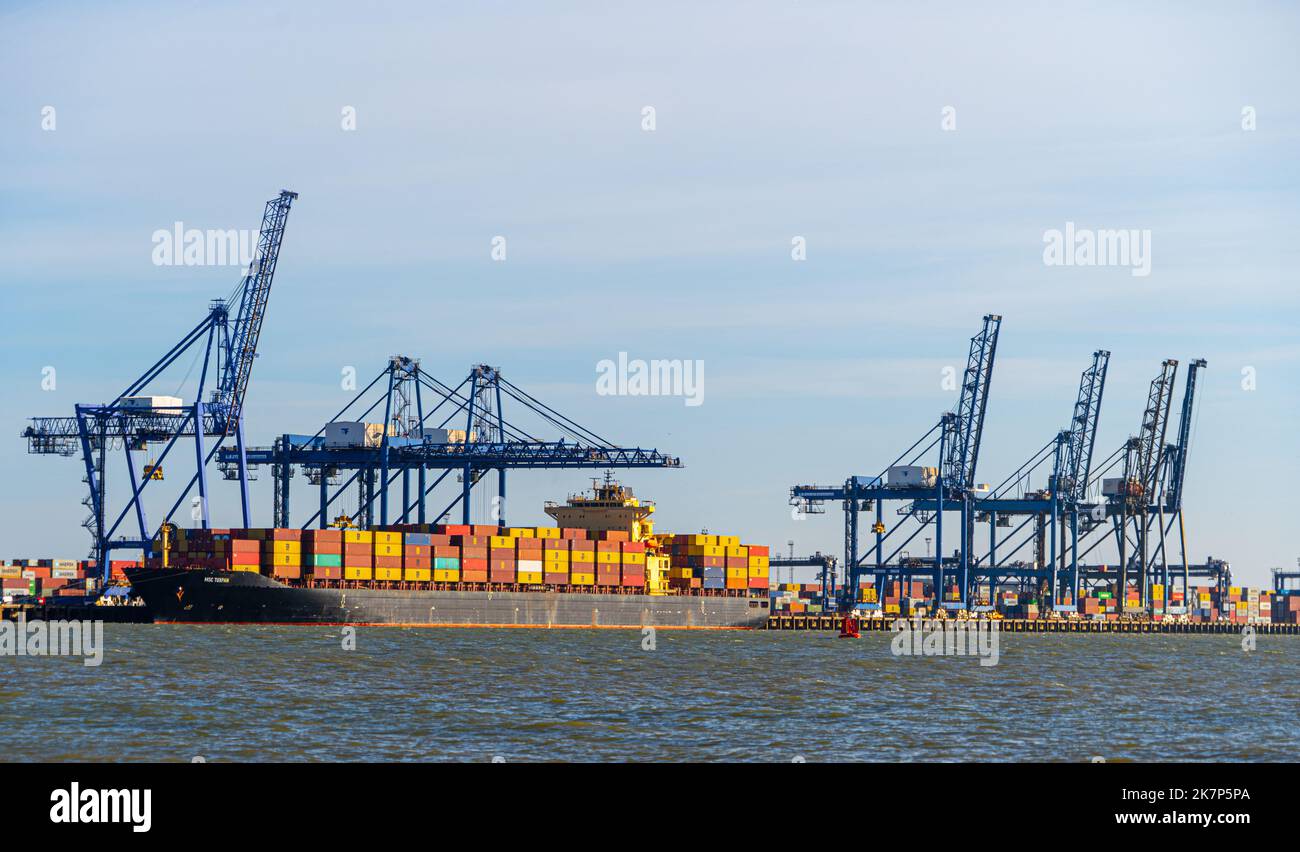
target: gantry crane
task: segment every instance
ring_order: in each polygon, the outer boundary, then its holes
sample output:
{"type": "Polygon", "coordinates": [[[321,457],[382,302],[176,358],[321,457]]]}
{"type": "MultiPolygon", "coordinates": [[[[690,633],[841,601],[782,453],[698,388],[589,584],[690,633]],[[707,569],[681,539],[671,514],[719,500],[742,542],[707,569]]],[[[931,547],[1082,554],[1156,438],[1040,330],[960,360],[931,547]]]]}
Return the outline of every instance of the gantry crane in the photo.
{"type": "Polygon", "coordinates": [[[76,404],[73,417],[36,417],[22,434],[31,453],[71,456],[81,451],[89,493],[86,502],[92,513],[85,523],[93,538],[93,554],[106,580],[110,576],[109,555],[114,549],[148,549],[157,529],[150,525],[143,498],[146,487],[159,480],[163,462],[183,438],[193,438],[194,472],[158,525],[167,524],[197,485],[196,517],[205,528],[210,526],[206,466],[228,438],[235,438],[237,475],[241,489],[241,506],[246,527],[250,516],[247,468],[244,458],[243,407],[288,216],[297,193],[284,190],[265,204],[256,252],[251,265],[229,298],[212,302],[206,316],[154,364],[109,403],[76,404]],[[169,368],[191,351],[196,365],[202,359],[194,401],[187,405],[175,398],[146,395],[169,368]],[[107,503],[108,451],[119,449],[124,453],[130,498],[111,522],[107,503]],[[147,451],[150,444],[163,444],[163,449],[150,461],[145,476],[139,477],[133,453],[147,451]],[[129,513],[135,516],[138,538],[114,538],[129,513]],[[215,385],[205,402],[209,376],[215,385]],[[204,438],[216,438],[210,447],[204,438]]]}
{"type": "MultiPolygon", "coordinates": [[[[249,467],[270,466],[276,486],[273,526],[291,526],[290,481],[299,468],[318,489],[318,508],[301,527],[327,526],[331,507],[355,485],[357,505],[355,519],[361,526],[437,522],[460,505],[462,523],[470,523],[471,489],[495,470],[498,489],[491,516],[497,527],[506,527],[506,470],[514,468],[590,469],[643,468],[681,468],[681,460],[652,449],[618,446],[570,419],[506,379],[498,368],[476,363],[465,379],[452,388],[423,369],[418,359],[396,354],[369,384],[358,392],[327,424],[311,435],[282,434],[271,447],[247,449],[249,467]],[[383,411],[372,436],[353,442],[330,442],[330,424],[354,424],[360,427],[383,411]],[[452,473],[460,474],[457,496],[438,513],[429,515],[426,501],[452,473]],[[401,501],[397,512],[390,505],[390,492],[400,479],[401,501]],[[527,423],[506,414],[502,403],[508,402],[521,414],[532,417],[527,423]],[[535,436],[541,430],[561,436],[557,440],[535,436]],[[352,473],[341,481],[344,470],[352,473]]],[[[236,447],[221,450],[218,461],[230,477],[239,463],[236,447]]]]}
{"type": "Polygon", "coordinates": [[[957,406],[877,476],[852,476],[839,486],[797,485],[790,489],[792,503],[814,511],[823,500],[841,501],[845,514],[845,555],[846,579],[840,599],[841,610],[854,607],[865,562],[873,557],[878,586],[884,583],[890,574],[905,576],[929,572],[934,582],[936,601],[952,609],[964,608],[970,566],[968,561],[973,521],[972,505],[976,488],[975,474],[1001,322],[1000,315],[985,315],[981,331],[972,337],[957,406]],[[934,482],[886,482],[887,475],[901,464],[911,469],[937,448],[938,463],[934,482]],[[935,548],[933,558],[896,561],[908,545],[933,524],[935,548]],[[960,511],[959,546],[954,558],[944,556],[944,512],[960,511]],[[858,557],[859,513],[875,508],[874,546],[858,557]],[[956,575],[961,600],[942,601],[946,565],[950,563],[956,575]],[[888,500],[907,504],[898,510],[901,520],[889,531],[884,524],[883,505],[888,500]],[[913,532],[886,557],[885,546],[906,521],[915,521],[913,532]]]}
{"type": "MultiPolygon", "coordinates": [[[[1170,589],[1168,538],[1177,523],[1183,593],[1187,594],[1192,577],[1213,579],[1219,586],[1230,571],[1224,561],[1211,559],[1201,565],[1188,564],[1183,497],[1191,441],[1199,372],[1207,366],[1204,358],[1190,361],[1181,404],[1175,443],[1165,443],[1178,362],[1167,358],[1151,383],[1138,435],[1128,439],[1101,463],[1089,486],[1102,482],[1100,502],[1088,507],[1084,534],[1109,529],[1118,557],[1116,574],[1112,578],[1097,565],[1081,565],[1081,576],[1085,581],[1115,582],[1120,595],[1135,577],[1142,607],[1150,601],[1150,584],[1158,580],[1170,589]],[[1154,548],[1150,544],[1151,532],[1158,536],[1154,548]]],[[[1099,537],[1080,554],[1080,559],[1092,553],[1108,539],[1099,537]]]]}
{"type": "Polygon", "coordinates": [[[1110,354],[1107,350],[1095,351],[1090,366],[1082,372],[1069,428],[1062,430],[995,488],[975,500],[976,521],[989,523],[989,547],[987,553],[973,559],[972,583],[987,580],[991,599],[1000,581],[1011,579],[1046,587],[1052,604],[1062,608],[1060,591],[1068,584],[1072,598],[1077,595],[1079,576],[1078,547],[1080,524],[1088,524],[1090,516],[1084,510],[1110,354]],[[1047,468],[1046,488],[1031,489],[1031,476],[1047,468]],[[997,529],[1009,527],[1015,517],[1024,517],[1000,542],[997,529]],[[1027,546],[1035,548],[1033,560],[1018,558],[1027,546]],[[1026,536],[1016,543],[1015,537],[1024,530],[1026,536]]]}

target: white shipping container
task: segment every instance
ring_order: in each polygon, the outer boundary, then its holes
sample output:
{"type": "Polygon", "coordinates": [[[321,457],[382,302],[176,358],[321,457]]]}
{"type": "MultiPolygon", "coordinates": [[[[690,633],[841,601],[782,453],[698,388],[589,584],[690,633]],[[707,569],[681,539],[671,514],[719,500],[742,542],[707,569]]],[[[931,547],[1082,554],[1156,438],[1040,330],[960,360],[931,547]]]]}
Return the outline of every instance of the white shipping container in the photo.
{"type": "Polygon", "coordinates": [[[1102,494],[1107,496],[1116,495],[1120,495],[1124,493],[1124,485],[1125,479],[1121,477],[1117,478],[1103,478],[1102,494]]]}
{"type": "Polygon", "coordinates": [[[438,444],[445,444],[449,442],[449,430],[442,428],[425,428],[421,430],[421,438],[427,442],[438,444]]]}
{"type": "Polygon", "coordinates": [[[922,487],[930,487],[934,485],[937,477],[937,468],[924,466],[908,465],[891,466],[887,472],[887,486],[893,488],[922,487]]]}
{"type": "Polygon", "coordinates": [[[134,396],[123,398],[120,403],[122,407],[135,410],[164,409],[179,409],[183,407],[183,402],[181,398],[172,396],[134,396]]]}
{"type": "Polygon", "coordinates": [[[327,424],[325,432],[325,447],[359,447],[365,445],[366,424],[355,421],[336,421],[327,424]]]}

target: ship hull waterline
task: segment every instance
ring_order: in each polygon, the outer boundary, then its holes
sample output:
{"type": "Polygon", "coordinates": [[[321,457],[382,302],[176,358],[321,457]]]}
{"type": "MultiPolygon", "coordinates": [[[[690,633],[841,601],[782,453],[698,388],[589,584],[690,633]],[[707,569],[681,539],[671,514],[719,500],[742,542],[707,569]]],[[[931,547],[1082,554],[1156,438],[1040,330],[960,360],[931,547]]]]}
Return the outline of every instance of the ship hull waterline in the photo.
{"type": "Polygon", "coordinates": [[[143,598],[156,623],[231,623],[433,627],[491,627],[640,629],[646,627],[673,629],[756,629],[765,625],[769,611],[767,598],[528,591],[476,591],[358,588],[313,588],[285,585],[261,574],[210,569],[126,569],[133,593],[143,598]]]}

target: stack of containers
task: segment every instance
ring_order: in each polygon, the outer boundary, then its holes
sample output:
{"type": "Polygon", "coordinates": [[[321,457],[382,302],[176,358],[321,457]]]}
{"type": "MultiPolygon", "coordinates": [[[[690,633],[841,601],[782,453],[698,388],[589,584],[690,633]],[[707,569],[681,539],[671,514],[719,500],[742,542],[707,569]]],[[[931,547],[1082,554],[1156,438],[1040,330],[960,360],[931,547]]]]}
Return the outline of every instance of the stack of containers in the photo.
{"type": "Polygon", "coordinates": [[[452,536],[452,543],[460,547],[460,570],[462,583],[487,583],[489,579],[489,545],[490,537],[473,534],[471,527],[469,532],[452,536]]]}
{"type": "Polygon", "coordinates": [[[352,581],[371,581],[374,577],[373,533],[369,531],[355,530],[345,530],[343,534],[342,556],[344,579],[352,581]]]}
{"type": "Polygon", "coordinates": [[[262,542],[253,537],[245,537],[246,530],[232,530],[228,554],[226,554],[228,561],[225,567],[232,571],[260,572],[261,564],[260,558],[262,542]]]}
{"type": "Polygon", "coordinates": [[[646,585],[646,551],[644,542],[637,542],[625,541],[620,544],[620,583],[622,587],[640,590],[644,589],[646,585]]]}
{"type": "Polygon", "coordinates": [[[769,547],[761,545],[748,545],[747,549],[747,566],[748,588],[762,590],[768,589],[770,585],[769,547]]]}
{"type": "Polygon", "coordinates": [[[400,581],[402,577],[403,553],[402,534],[397,532],[377,531],[373,533],[373,580],[387,582],[400,581]]]}
{"type": "Polygon", "coordinates": [[[575,538],[570,540],[569,562],[570,572],[570,584],[576,586],[594,586],[596,582],[596,541],[575,538]]]}
{"type": "Polygon", "coordinates": [[[701,581],[696,587],[706,589],[726,589],[725,547],[717,544],[717,536],[700,534],[675,536],[672,548],[672,561],[675,566],[680,562],[686,567],[691,568],[693,575],[701,581]]]}
{"type": "Polygon", "coordinates": [[[490,535],[489,540],[488,557],[489,561],[488,582],[495,584],[513,584],[517,582],[517,555],[514,544],[514,540],[508,536],[490,535]]]}
{"type": "Polygon", "coordinates": [[[595,585],[599,587],[617,587],[620,582],[621,552],[621,545],[628,538],[627,533],[611,531],[600,533],[599,539],[595,543],[595,585]]]}
{"type": "Polygon", "coordinates": [[[522,533],[515,540],[517,577],[516,582],[522,585],[539,585],[543,583],[544,577],[544,559],[543,540],[532,535],[532,530],[512,530],[511,533],[518,532],[522,533]]]}
{"type": "Polygon", "coordinates": [[[336,529],[316,529],[304,531],[302,541],[302,553],[303,567],[308,575],[317,580],[343,580],[343,531],[336,529]]]}
{"type": "Polygon", "coordinates": [[[432,534],[417,532],[408,532],[401,535],[403,539],[402,550],[402,581],[427,583],[432,581],[432,534]]]}
{"type": "Polygon", "coordinates": [[[433,579],[434,583],[461,583],[461,545],[453,542],[469,537],[462,533],[453,534],[445,533],[431,535],[433,579]]]}
{"type": "Polygon", "coordinates": [[[301,541],[302,531],[298,529],[267,529],[259,531],[263,538],[261,558],[262,572],[278,579],[300,579],[302,575],[302,554],[301,541]]]}
{"type": "Polygon", "coordinates": [[[723,556],[725,572],[725,588],[735,590],[743,590],[748,588],[748,548],[740,545],[738,537],[732,536],[718,535],[718,546],[723,549],[723,556]]]}
{"type": "MultiPolygon", "coordinates": [[[[548,585],[560,586],[569,585],[570,549],[570,540],[548,536],[541,539],[543,543],[543,582],[548,585]]],[[[557,534],[560,530],[554,529],[557,534]]]]}

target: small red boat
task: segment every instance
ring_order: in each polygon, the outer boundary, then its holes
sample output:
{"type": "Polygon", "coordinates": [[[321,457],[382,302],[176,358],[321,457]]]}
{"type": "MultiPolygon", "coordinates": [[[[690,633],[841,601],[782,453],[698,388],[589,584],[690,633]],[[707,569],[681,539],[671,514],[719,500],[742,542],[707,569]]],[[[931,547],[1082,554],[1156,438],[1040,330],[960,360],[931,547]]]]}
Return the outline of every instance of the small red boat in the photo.
{"type": "Polygon", "coordinates": [[[852,616],[846,615],[842,621],[839,638],[860,638],[858,619],[852,616]]]}

